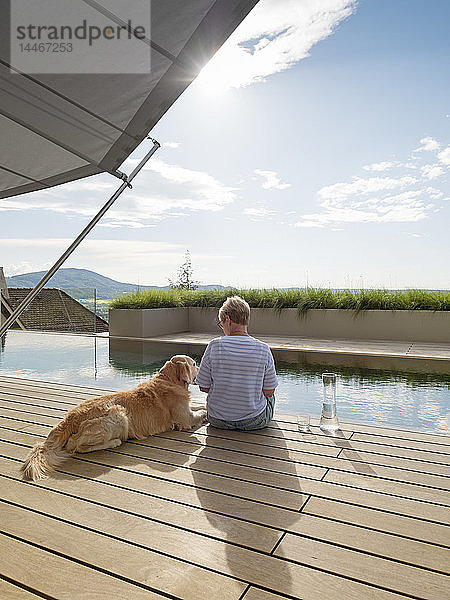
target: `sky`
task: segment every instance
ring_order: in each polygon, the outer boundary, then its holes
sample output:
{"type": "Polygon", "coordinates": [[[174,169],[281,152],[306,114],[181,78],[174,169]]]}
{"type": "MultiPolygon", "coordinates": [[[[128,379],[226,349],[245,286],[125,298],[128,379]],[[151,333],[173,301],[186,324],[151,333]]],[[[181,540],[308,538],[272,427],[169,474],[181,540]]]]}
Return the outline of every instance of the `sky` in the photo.
{"type": "MultiPolygon", "coordinates": [[[[262,0],[150,133],[162,146],[143,170],[63,267],[87,268],[117,280],[143,285],[165,285],[174,278],[189,249],[195,277],[200,283],[242,287],[421,288],[450,290],[450,177],[450,41],[448,33],[450,2],[445,0],[262,0]]],[[[107,174],[0,201],[0,263],[7,276],[49,268],[118,186],[116,179],[107,174]]],[[[151,145],[145,141],[120,168],[128,174],[151,145]]]]}

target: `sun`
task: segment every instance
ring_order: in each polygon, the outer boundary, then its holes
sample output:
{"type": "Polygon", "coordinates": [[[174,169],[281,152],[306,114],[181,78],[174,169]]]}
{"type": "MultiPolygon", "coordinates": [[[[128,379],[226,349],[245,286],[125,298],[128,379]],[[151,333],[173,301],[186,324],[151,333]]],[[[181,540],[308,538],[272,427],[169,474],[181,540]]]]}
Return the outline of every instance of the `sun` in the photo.
{"type": "Polygon", "coordinates": [[[196,79],[196,83],[204,94],[216,97],[225,93],[230,87],[227,82],[226,74],[226,70],[224,70],[222,61],[217,61],[214,56],[200,72],[196,79]]]}

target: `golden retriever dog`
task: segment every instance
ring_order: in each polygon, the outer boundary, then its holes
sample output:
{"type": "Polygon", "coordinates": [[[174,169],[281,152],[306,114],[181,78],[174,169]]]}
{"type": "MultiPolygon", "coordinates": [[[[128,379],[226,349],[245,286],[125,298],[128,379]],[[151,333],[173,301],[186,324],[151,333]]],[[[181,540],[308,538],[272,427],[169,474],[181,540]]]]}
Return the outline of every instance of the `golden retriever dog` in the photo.
{"type": "Polygon", "coordinates": [[[22,478],[29,481],[34,481],[45,477],[55,470],[56,466],[75,452],[82,453],[119,447],[126,439],[142,440],[150,435],[174,429],[187,430],[198,426],[206,421],[206,410],[197,409],[194,413],[189,404],[190,394],[188,387],[193,381],[199,369],[192,358],[182,355],[176,355],[162,367],[154,377],[131,391],[117,393],[83,401],[69,411],[63,420],[51,430],[46,440],[33,447],[21,468],[22,478]]]}

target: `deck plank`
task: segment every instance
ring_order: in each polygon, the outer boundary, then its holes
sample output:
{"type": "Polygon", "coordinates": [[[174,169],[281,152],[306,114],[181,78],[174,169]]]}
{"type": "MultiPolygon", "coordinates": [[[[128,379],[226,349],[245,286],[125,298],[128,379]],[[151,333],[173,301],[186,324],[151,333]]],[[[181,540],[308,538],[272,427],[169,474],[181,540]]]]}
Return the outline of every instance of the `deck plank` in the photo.
{"type": "Polygon", "coordinates": [[[3,386],[0,379],[0,399],[8,399],[37,404],[43,402],[49,406],[63,404],[69,408],[78,404],[83,400],[100,396],[99,394],[78,392],[69,393],[64,391],[52,390],[45,391],[38,389],[34,389],[18,388],[14,386],[8,387],[3,386]]]}
{"type": "Polygon", "coordinates": [[[288,533],[283,539],[275,551],[275,555],[316,567],[331,569],[336,573],[349,577],[353,577],[370,584],[385,587],[389,581],[389,587],[398,593],[407,594],[429,600],[442,600],[445,596],[449,589],[450,579],[445,576],[424,569],[398,563],[378,557],[373,556],[288,533]]]}
{"type": "MultiPolygon", "coordinates": [[[[20,421],[26,424],[34,424],[45,425],[51,427],[57,424],[60,419],[61,418],[57,418],[45,415],[39,415],[24,411],[7,408],[2,408],[0,414],[4,419],[8,419],[20,421]]],[[[47,435],[49,431],[47,428],[47,435]]]]}
{"type": "Polygon", "coordinates": [[[286,600],[286,597],[253,587],[250,587],[241,600],[286,600]]]}
{"type": "Polygon", "coordinates": [[[1,375],[0,378],[0,386],[12,384],[19,389],[31,388],[57,390],[79,393],[108,393],[108,390],[94,386],[85,386],[54,382],[50,382],[42,380],[36,380],[29,378],[23,378],[1,375]]]}
{"type": "Polygon", "coordinates": [[[408,439],[395,437],[370,435],[370,434],[355,432],[352,437],[352,440],[363,442],[377,443],[386,446],[400,447],[426,451],[437,452],[444,454],[450,454],[450,444],[432,443],[428,441],[423,441],[415,439],[408,439]]]}
{"type": "Polygon", "coordinates": [[[36,600],[43,597],[35,594],[22,588],[12,584],[5,580],[0,578],[0,597],[4,600],[36,600]]]}
{"type": "MultiPolygon", "coordinates": [[[[161,600],[168,597],[147,589],[143,589],[133,584],[70,560],[0,533],[0,570],[3,575],[48,597],[60,600],[87,600],[87,592],[96,600],[131,600],[161,600]]],[[[8,596],[4,600],[11,600],[8,596]]],[[[26,596],[23,600],[28,600],[26,596]]]]}
{"type": "Polygon", "coordinates": [[[386,479],[371,477],[364,474],[342,472],[334,470],[329,470],[323,480],[329,482],[342,484],[366,490],[371,490],[408,498],[412,498],[432,503],[441,504],[450,508],[450,491],[447,489],[438,489],[425,486],[406,483],[399,481],[394,481],[386,479]]]}
{"type": "Polygon", "coordinates": [[[0,414],[2,413],[2,409],[19,411],[28,414],[33,415],[41,415],[52,416],[59,420],[63,419],[68,410],[57,407],[44,407],[32,404],[25,403],[21,403],[20,401],[11,402],[5,401],[0,399],[0,414]]]}
{"type": "Polygon", "coordinates": [[[69,403],[65,401],[37,398],[33,398],[27,394],[23,395],[11,394],[0,391],[0,401],[6,405],[15,403],[26,405],[30,407],[37,406],[43,408],[47,407],[59,410],[65,412],[69,410],[78,404],[78,402],[69,403]]]}
{"type": "MultiPolygon", "coordinates": [[[[323,513],[325,518],[304,513],[308,506],[307,504],[302,512],[302,518],[290,529],[299,535],[344,547],[410,564],[445,573],[450,574],[450,549],[441,547],[431,544],[398,537],[397,535],[369,530],[360,526],[348,523],[338,523],[327,518],[327,513],[323,513]]],[[[450,528],[447,528],[447,540],[450,540],[450,528]]],[[[421,522],[415,522],[414,526],[420,526],[421,522]]]]}
{"type": "MultiPolygon", "coordinates": [[[[374,424],[368,424],[352,422],[342,422],[339,427],[344,431],[363,433],[379,436],[395,437],[403,439],[426,441],[433,443],[438,443],[450,445],[450,435],[430,433],[405,429],[398,427],[391,427],[374,424]]],[[[294,415],[281,414],[277,415],[277,422],[281,424],[285,422],[296,424],[297,417],[294,415]]],[[[310,421],[312,426],[319,426],[319,418],[312,417],[310,421]]]]}
{"type": "Polygon", "coordinates": [[[13,429],[18,431],[29,430],[36,426],[36,424],[24,423],[23,421],[17,420],[10,418],[6,418],[0,415],[0,427],[3,427],[7,429],[13,429]]]}
{"type": "Polygon", "coordinates": [[[378,532],[392,534],[403,538],[426,542],[446,547],[450,547],[450,527],[446,524],[439,524],[398,513],[391,513],[366,506],[359,506],[354,504],[337,501],[333,499],[317,497],[311,497],[302,509],[302,514],[308,514],[329,519],[340,523],[357,525],[378,532]]]}

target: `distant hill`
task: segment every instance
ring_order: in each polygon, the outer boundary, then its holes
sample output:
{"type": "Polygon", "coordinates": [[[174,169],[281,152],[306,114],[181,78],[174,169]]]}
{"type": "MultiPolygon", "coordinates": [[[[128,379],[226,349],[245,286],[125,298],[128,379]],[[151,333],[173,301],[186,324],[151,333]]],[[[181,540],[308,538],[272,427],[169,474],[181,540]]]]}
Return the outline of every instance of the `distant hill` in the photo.
{"type": "MultiPolygon", "coordinates": [[[[158,289],[162,290],[169,289],[169,286],[146,286],[119,282],[107,277],[86,269],[66,268],[58,271],[47,283],[44,287],[51,288],[96,288],[98,299],[109,299],[127,292],[135,291],[139,288],[141,290],[154,289],[158,289]]],[[[46,271],[42,271],[23,274],[5,278],[8,287],[30,288],[35,286],[40,280],[45,275],[46,271]]],[[[213,285],[199,286],[200,289],[214,289],[223,288],[223,286],[213,285]]]]}

